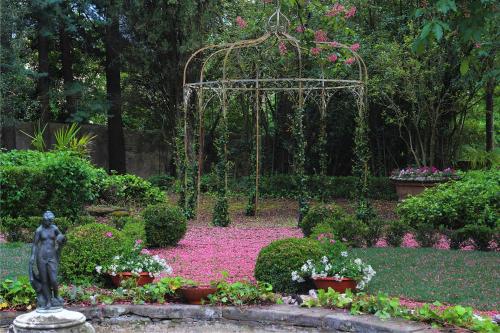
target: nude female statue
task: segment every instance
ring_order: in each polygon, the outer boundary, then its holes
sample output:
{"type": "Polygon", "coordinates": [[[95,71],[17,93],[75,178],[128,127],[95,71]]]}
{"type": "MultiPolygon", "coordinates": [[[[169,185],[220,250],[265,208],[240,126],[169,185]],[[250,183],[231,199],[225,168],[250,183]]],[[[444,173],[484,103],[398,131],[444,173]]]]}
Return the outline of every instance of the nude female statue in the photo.
{"type": "Polygon", "coordinates": [[[37,296],[37,308],[45,310],[62,307],[64,302],[62,298],[58,296],[58,287],[57,278],[61,247],[65,241],[65,237],[53,223],[55,218],[52,212],[48,211],[43,214],[42,224],[36,230],[30,259],[29,270],[29,274],[31,285],[35,289],[37,296]]]}

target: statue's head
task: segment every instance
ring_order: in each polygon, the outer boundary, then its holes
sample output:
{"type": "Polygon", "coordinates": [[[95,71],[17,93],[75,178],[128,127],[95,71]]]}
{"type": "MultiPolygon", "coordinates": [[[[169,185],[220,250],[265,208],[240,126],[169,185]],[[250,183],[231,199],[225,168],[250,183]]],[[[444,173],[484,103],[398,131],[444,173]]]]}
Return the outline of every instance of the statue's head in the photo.
{"type": "Polygon", "coordinates": [[[42,222],[44,226],[49,226],[54,222],[55,216],[51,211],[47,211],[43,214],[43,218],[42,222]]]}

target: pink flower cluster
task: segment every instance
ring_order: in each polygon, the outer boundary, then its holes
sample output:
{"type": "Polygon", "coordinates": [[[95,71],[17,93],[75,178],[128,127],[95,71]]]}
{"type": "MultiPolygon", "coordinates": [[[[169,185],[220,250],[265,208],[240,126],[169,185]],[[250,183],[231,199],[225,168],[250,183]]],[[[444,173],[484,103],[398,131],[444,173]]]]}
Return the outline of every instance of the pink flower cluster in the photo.
{"type": "Polygon", "coordinates": [[[408,167],[404,169],[398,170],[394,170],[391,174],[392,177],[401,178],[452,178],[456,174],[455,170],[449,167],[443,170],[440,170],[434,166],[428,167],[430,166],[425,166],[418,168],[408,167]]]}
{"type": "Polygon", "coordinates": [[[328,11],[325,15],[329,17],[333,17],[343,13],[345,18],[348,19],[352,17],[356,14],[357,8],[354,6],[348,9],[344,6],[338,3],[337,3],[335,4],[334,4],[330,11],[328,11]]]}
{"type": "Polygon", "coordinates": [[[287,53],[287,48],[284,42],[282,41],[281,41],[278,46],[280,54],[283,55],[287,53]]]}
{"type": "Polygon", "coordinates": [[[328,37],[326,32],[322,30],[317,30],[319,31],[315,31],[314,35],[315,37],[315,41],[318,42],[326,42],[328,41],[328,37]]]}
{"type": "Polygon", "coordinates": [[[245,28],[247,26],[247,22],[240,16],[237,16],[236,21],[237,25],[241,28],[245,28]]]}
{"type": "Polygon", "coordinates": [[[303,33],[305,31],[305,27],[302,25],[300,25],[296,28],[296,32],[301,33],[303,33]]]}
{"type": "Polygon", "coordinates": [[[221,271],[228,271],[231,281],[248,279],[254,280],[253,273],[256,259],[261,249],[275,240],[292,237],[303,237],[301,230],[297,228],[272,227],[252,228],[244,228],[230,227],[226,228],[204,227],[190,227],[185,236],[175,248],[148,250],[152,254],[156,254],[165,259],[171,264],[175,274],[204,283],[221,278],[221,271]]]}
{"type": "Polygon", "coordinates": [[[356,59],[351,57],[347,59],[346,58],[345,63],[346,65],[350,65],[354,64],[356,60],[354,60],[356,59]]]}
{"type": "Polygon", "coordinates": [[[348,48],[352,51],[357,52],[360,48],[360,44],[358,43],[354,43],[356,44],[353,44],[348,48]]]}
{"type": "Polygon", "coordinates": [[[321,53],[321,49],[317,47],[313,47],[313,49],[312,47],[310,51],[311,53],[311,54],[315,56],[320,54],[321,53]]]}

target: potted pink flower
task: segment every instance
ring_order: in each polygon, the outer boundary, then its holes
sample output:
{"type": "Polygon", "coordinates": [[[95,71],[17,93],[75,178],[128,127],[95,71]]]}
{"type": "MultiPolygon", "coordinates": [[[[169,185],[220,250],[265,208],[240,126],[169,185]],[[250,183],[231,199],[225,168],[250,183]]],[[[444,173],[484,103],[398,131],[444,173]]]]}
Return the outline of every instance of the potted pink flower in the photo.
{"type": "Polygon", "coordinates": [[[454,169],[448,168],[441,170],[433,166],[429,167],[425,166],[419,168],[409,167],[399,170],[394,170],[391,174],[390,178],[395,185],[399,201],[404,199],[410,195],[417,195],[424,191],[425,189],[433,187],[440,183],[459,178],[454,169]]]}

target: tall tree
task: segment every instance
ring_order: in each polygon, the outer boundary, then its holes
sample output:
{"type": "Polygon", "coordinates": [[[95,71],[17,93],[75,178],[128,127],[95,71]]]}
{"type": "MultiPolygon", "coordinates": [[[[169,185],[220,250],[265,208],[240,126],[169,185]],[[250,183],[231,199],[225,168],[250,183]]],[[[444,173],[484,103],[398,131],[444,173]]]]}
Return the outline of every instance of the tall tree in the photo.
{"type": "Polygon", "coordinates": [[[109,102],[108,115],[108,148],[109,170],[113,170],[120,174],[126,173],[126,162],[124,136],[122,116],[121,81],[120,77],[121,67],[121,56],[122,44],[119,21],[120,16],[119,11],[120,6],[114,1],[110,1],[106,9],[106,13],[107,23],[105,29],[104,41],[106,57],[105,64],[107,97],[109,102]]]}
{"type": "Polygon", "coordinates": [[[77,93],[74,86],[73,60],[73,56],[71,36],[71,31],[73,27],[73,23],[71,21],[71,13],[68,2],[63,2],[60,6],[60,11],[61,15],[59,18],[59,46],[60,50],[62,74],[64,85],[64,94],[66,102],[59,115],[59,121],[65,121],[76,112],[77,93]]]}
{"type": "Polygon", "coordinates": [[[46,123],[51,119],[49,100],[49,87],[50,83],[49,78],[49,39],[51,35],[49,13],[52,11],[51,4],[45,1],[41,0],[33,2],[33,12],[37,22],[37,34],[36,45],[38,52],[38,97],[40,104],[40,120],[42,123],[46,123]]]}

